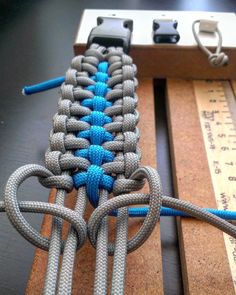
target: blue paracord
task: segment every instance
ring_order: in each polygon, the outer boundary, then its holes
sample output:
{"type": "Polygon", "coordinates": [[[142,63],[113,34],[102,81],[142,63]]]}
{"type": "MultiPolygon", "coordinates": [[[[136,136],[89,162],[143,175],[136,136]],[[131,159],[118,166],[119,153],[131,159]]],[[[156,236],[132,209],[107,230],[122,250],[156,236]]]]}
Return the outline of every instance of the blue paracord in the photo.
{"type": "Polygon", "coordinates": [[[42,82],[38,84],[23,87],[22,92],[23,95],[29,95],[44,91],[58,87],[60,87],[63,82],[65,82],[65,77],[61,76],[63,77],[59,77],[42,82]]]}
{"type": "MultiPolygon", "coordinates": [[[[113,140],[112,134],[106,131],[103,127],[104,124],[112,122],[112,118],[102,113],[106,108],[112,106],[112,103],[107,101],[104,97],[108,91],[110,91],[106,83],[109,77],[107,73],[108,67],[108,62],[101,62],[98,66],[98,72],[90,78],[94,80],[96,84],[86,88],[94,93],[94,97],[82,100],[81,105],[90,108],[92,111],[90,115],[82,117],[81,120],[89,123],[92,127],[88,130],[79,132],[76,136],[90,140],[91,144],[89,148],[75,151],[75,156],[83,157],[89,160],[91,164],[87,172],[82,172],[76,173],[73,177],[75,187],[86,186],[88,197],[91,203],[94,207],[98,206],[99,195],[98,194],[99,188],[103,188],[111,192],[113,187],[114,179],[110,176],[105,174],[105,171],[100,167],[103,163],[112,162],[114,158],[114,156],[111,152],[104,149],[101,145],[103,142],[113,140]]],[[[25,86],[23,89],[23,93],[27,95],[58,87],[65,81],[65,77],[60,77],[30,86],[25,86]]],[[[236,220],[236,212],[234,211],[212,209],[210,208],[205,208],[205,210],[217,216],[227,220],[236,220]]],[[[192,217],[181,211],[169,208],[162,207],[161,212],[161,216],[171,216],[192,217]]],[[[148,211],[148,207],[134,208],[129,208],[129,217],[145,217],[148,211]]],[[[117,211],[112,211],[111,215],[116,216],[117,211]]]]}
{"type": "Polygon", "coordinates": [[[106,124],[112,122],[112,118],[108,116],[103,112],[107,107],[112,106],[112,103],[107,101],[105,97],[107,93],[110,89],[106,83],[109,77],[107,72],[108,70],[108,62],[101,62],[98,66],[98,71],[95,75],[91,77],[96,83],[85,88],[94,93],[94,97],[85,99],[81,101],[81,105],[91,109],[91,113],[79,119],[92,125],[89,130],[82,131],[77,134],[77,138],[83,138],[88,139],[91,145],[86,149],[79,149],[75,151],[75,156],[81,157],[89,160],[91,164],[86,172],[77,172],[73,177],[74,185],[77,189],[82,186],[86,186],[87,194],[90,202],[95,208],[98,206],[99,198],[99,189],[105,189],[109,192],[111,192],[113,187],[114,178],[106,174],[104,170],[101,166],[105,163],[113,161],[114,157],[113,153],[103,148],[102,145],[104,142],[113,140],[113,135],[103,127],[106,124]]]}
{"type": "MultiPolygon", "coordinates": [[[[234,211],[213,209],[211,208],[201,208],[223,219],[228,220],[236,220],[236,212],[234,211]]],[[[161,210],[160,216],[164,216],[183,217],[191,217],[189,218],[193,217],[182,211],[165,207],[162,207],[161,210]]],[[[147,215],[148,211],[148,207],[144,207],[138,208],[140,207],[136,207],[132,208],[129,208],[129,217],[144,217],[147,215]]],[[[113,210],[111,214],[113,216],[117,216],[117,211],[113,210]]]]}

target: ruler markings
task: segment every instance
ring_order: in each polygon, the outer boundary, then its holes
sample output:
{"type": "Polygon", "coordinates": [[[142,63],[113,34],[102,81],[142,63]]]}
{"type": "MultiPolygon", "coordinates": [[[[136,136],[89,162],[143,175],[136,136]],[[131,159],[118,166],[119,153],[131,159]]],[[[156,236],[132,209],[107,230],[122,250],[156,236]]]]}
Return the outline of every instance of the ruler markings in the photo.
{"type": "MultiPolygon", "coordinates": [[[[236,141],[231,139],[236,137],[236,132],[232,125],[236,127],[236,102],[231,88],[229,82],[225,81],[221,82],[215,81],[194,81],[193,83],[203,137],[213,186],[218,209],[229,210],[236,210],[236,150],[235,145],[236,141]],[[225,105],[221,105],[223,101],[225,105]]],[[[236,240],[224,233],[224,239],[235,292],[236,294],[236,240]]]]}

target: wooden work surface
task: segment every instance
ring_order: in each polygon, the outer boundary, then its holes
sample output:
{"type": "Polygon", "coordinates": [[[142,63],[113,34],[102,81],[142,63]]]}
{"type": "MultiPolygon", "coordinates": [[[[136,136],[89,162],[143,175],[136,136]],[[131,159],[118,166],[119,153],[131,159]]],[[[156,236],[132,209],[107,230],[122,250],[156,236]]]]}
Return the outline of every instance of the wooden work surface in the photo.
{"type": "MultiPolygon", "coordinates": [[[[216,208],[216,203],[212,186],[210,174],[199,119],[192,80],[168,80],[167,84],[168,100],[168,113],[170,134],[172,161],[175,191],[180,199],[189,201],[202,207],[211,208],[216,208]]],[[[235,294],[222,232],[210,225],[193,219],[179,219],[178,226],[180,248],[183,278],[185,294],[198,295],[206,295],[235,294]]]]}
{"type": "MultiPolygon", "coordinates": [[[[163,294],[162,269],[162,264],[160,240],[160,229],[158,224],[151,236],[145,244],[137,250],[129,254],[127,259],[126,282],[126,289],[125,294],[163,294]]],[[[138,89],[139,101],[139,109],[142,119],[139,125],[141,136],[140,145],[142,152],[142,164],[156,167],[156,150],[155,127],[154,107],[153,84],[152,79],[145,79],[140,81],[140,88],[138,89]]],[[[92,294],[94,278],[94,273],[95,251],[88,241],[78,253],[76,260],[74,274],[73,294],[92,294]]],[[[42,292],[47,260],[47,253],[38,249],[36,251],[31,273],[28,283],[26,294],[41,294],[42,292]]],[[[137,219],[138,218],[130,220],[129,225],[129,236],[133,235],[141,225],[143,218],[137,219]]],[[[51,218],[46,216],[43,223],[42,229],[42,233],[48,236],[50,232],[51,218]]],[[[74,191],[69,195],[66,206],[72,207],[75,200],[76,192],[74,191]]],[[[55,196],[55,189],[50,194],[50,198],[51,202],[55,196]]],[[[112,258],[109,261],[110,271],[112,264],[112,258]]],[[[87,219],[91,212],[91,207],[87,213],[87,219]]]]}

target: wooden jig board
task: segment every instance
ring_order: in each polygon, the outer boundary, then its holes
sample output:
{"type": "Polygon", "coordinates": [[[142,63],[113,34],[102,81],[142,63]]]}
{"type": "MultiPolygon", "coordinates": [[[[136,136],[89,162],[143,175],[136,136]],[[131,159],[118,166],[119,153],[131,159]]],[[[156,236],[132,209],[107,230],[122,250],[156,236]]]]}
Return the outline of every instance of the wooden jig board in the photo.
{"type": "MultiPolygon", "coordinates": [[[[222,167],[228,160],[224,153],[231,153],[231,159],[234,163],[236,157],[232,157],[236,149],[235,141],[236,131],[227,108],[229,103],[224,97],[225,82],[221,81],[215,82],[169,79],[167,85],[168,116],[170,133],[171,150],[175,192],[180,199],[186,200],[202,207],[224,209],[224,203],[219,197],[226,189],[227,201],[235,196],[232,190],[235,186],[236,182],[227,183],[225,178],[236,177],[236,162],[229,168],[222,167]],[[228,144],[220,146],[221,152],[217,152],[213,135],[216,124],[219,117],[219,124],[229,124],[229,132],[224,134],[218,133],[219,138],[228,144]],[[222,106],[221,110],[210,110],[216,101],[222,106]],[[213,83],[211,89],[208,94],[203,90],[207,83],[213,83]],[[212,149],[216,149],[215,154],[216,158],[212,159],[212,149]],[[207,133],[204,129],[210,126],[211,130],[207,133]],[[212,99],[206,100],[210,92],[212,99]],[[209,115],[214,117],[209,119],[209,115]]],[[[233,279],[236,277],[235,269],[231,272],[230,266],[234,269],[235,240],[231,239],[231,249],[226,250],[229,245],[224,241],[223,233],[210,225],[193,219],[182,218],[178,220],[178,228],[182,269],[185,294],[198,295],[207,295],[235,294],[233,279]]],[[[235,205],[231,202],[232,207],[227,209],[235,210],[235,205]]]]}
{"type": "MultiPolygon", "coordinates": [[[[155,294],[159,295],[163,294],[162,263],[160,237],[160,227],[157,225],[150,238],[137,250],[129,254],[127,258],[126,281],[125,294],[137,294],[135,295],[155,294]]],[[[142,164],[156,167],[156,138],[155,123],[154,106],[153,83],[152,79],[141,79],[139,89],[138,87],[139,104],[138,108],[142,119],[140,121],[139,126],[141,134],[140,143],[140,147],[142,151],[142,164]]],[[[94,274],[95,250],[88,241],[80,251],[79,249],[76,259],[74,273],[73,294],[79,294],[83,295],[92,294],[94,279],[94,274]]],[[[42,294],[45,273],[47,261],[47,252],[36,249],[35,256],[26,292],[26,294],[32,295],[42,294]]],[[[129,236],[133,235],[138,229],[143,222],[143,218],[129,219],[129,236]]],[[[49,237],[51,225],[51,217],[45,216],[42,227],[42,234],[49,237]]],[[[75,201],[76,193],[74,190],[67,198],[66,206],[73,207],[75,201]]],[[[55,190],[52,190],[49,198],[51,203],[55,197],[55,190]]],[[[92,209],[90,208],[86,215],[86,219],[90,214],[92,209]]],[[[109,265],[111,271],[112,261],[110,258],[109,265]]]]}

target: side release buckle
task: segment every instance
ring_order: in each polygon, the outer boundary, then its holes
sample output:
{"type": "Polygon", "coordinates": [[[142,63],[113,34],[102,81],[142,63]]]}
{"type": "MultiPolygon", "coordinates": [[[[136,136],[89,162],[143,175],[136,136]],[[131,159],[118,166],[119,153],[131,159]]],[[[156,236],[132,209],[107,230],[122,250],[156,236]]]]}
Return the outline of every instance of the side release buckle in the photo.
{"type": "Polygon", "coordinates": [[[178,23],[176,20],[160,19],[155,19],[153,22],[153,41],[156,43],[168,43],[175,44],[179,41],[180,37],[178,30],[177,32],[177,27],[178,23]]]}
{"type": "Polygon", "coordinates": [[[130,19],[126,19],[107,17],[97,17],[97,27],[93,28],[90,33],[88,38],[87,45],[88,48],[92,43],[96,43],[108,47],[112,46],[119,47],[123,47],[125,53],[128,53],[130,48],[131,36],[133,29],[133,21],[130,19]]]}

